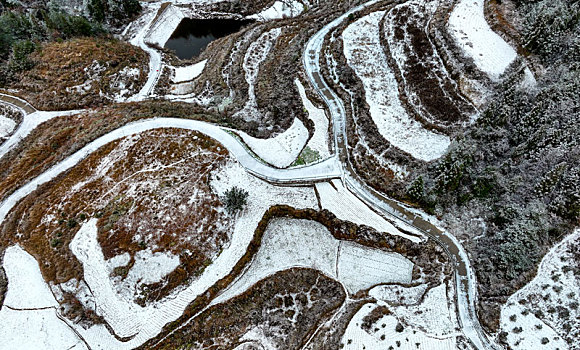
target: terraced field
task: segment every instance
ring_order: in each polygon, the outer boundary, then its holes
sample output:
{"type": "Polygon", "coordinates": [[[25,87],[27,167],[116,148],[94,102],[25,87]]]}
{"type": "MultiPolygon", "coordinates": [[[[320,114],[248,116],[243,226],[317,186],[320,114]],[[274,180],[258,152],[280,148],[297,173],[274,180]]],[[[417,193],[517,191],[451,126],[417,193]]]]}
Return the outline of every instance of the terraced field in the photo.
{"type": "MultiPolygon", "coordinates": [[[[474,235],[457,234],[449,213],[436,213],[421,174],[445,167],[478,120],[489,118],[486,109],[505,84],[532,89],[537,83],[531,72],[532,64],[488,25],[485,1],[357,1],[289,0],[141,2],[141,13],[113,36],[48,41],[30,56],[35,65],[0,95],[0,294],[0,349],[24,348],[79,349],[427,349],[573,348],[577,286],[573,264],[578,254],[574,235],[553,249],[539,268],[551,277],[539,276],[506,300],[499,315],[485,316],[487,329],[480,325],[481,310],[490,307],[489,294],[478,300],[481,288],[475,275],[479,266],[473,259],[474,235]],[[244,20],[238,31],[216,39],[192,59],[182,59],[164,46],[183,19],[219,19],[244,20]],[[490,329],[489,317],[500,325],[490,329]]],[[[448,172],[437,179],[439,191],[455,191],[466,168],[449,164],[448,172]]],[[[474,151],[473,162],[484,156],[474,151]]]]}

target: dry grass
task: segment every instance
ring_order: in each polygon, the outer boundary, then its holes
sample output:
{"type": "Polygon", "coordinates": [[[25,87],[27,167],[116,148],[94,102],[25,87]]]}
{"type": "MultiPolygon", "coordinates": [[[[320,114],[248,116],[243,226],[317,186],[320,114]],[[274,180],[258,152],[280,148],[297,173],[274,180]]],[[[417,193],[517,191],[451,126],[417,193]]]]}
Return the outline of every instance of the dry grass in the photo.
{"type": "Polygon", "coordinates": [[[36,63],[35,67],[20,74],[18,81],[9,87],[19,90],[19,94],[39,109],[52,110],[62,110],[97,106],[108,103],[123,90],[127,89],[129,93],[137,91],[145,82],[148,69],[148,58],[145,52],[139,48],[123,42],[111,39],[91,38],[81,38],[68,41],[43,44],[42,49],[32,55],[32,60],[36,63]],[[135,76],[123,73],[130,69],[138,70],[139,74],[135,76]]]}
{"type": "Polygon", "coordinates": [[[205,311],[189,324],[172,334],[156,347],[166,349],[186,348],[207,349],[231,349],[243,342],[241,338],[247,333],[257,328],[264,330],[263,340],[274,343],[279,349],[299,349],[319,323],[323,322],[328,314],[340,306],[346,296],[339,283],[311,269],[296,268],[279,272],[257,283],[243,294],[223,304],[216,305],[205,311]]]}
{"type": "Polygon", "coordinates": [[[130,122],[146,118],[157,117],[177,117],[215,122],[228,126],[228,122],[206,113],[203,110],[186,104],[153,101],[148,102],[112,105],[105,108],[75,116],[57,117],[41,125],[34,130],[12,150],[0,159],[0,201],[18,188],[54,165],[80,149],[91,141],[130,122]]]}
{"type": "Polygon", "coordinates": [[[211,192],[209,177],[212,171],[225,163],[227,151],[216,142],[195,132],[170,129],[163,129],[116,141],[104,146],[66,173],[27,197],[19,203],[2,226],[1,245],[20,244],[38,260],[45,280],[60,284],[72,278],[82,279],[82,267],[67,247],[83,222],[91,217],[98,217],[99,239],[106,259],[127,252],[133,257],[137,251],[149,248],[154,252],[165,251],[180,257],[180,266],[161,283],[142,287],[148,292],[142,296],[141,302],[159,299],[201,272],[217,255],[227,240],[231,224],[217,195],[211,192]]]}

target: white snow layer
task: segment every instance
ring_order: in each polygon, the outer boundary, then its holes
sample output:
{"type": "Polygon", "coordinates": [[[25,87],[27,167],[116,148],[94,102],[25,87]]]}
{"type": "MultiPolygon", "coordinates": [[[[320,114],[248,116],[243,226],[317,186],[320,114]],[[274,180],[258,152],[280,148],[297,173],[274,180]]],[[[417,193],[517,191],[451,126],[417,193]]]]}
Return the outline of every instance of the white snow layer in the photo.
{"type": "Polygon", "coordinates": [[[55,308],[35,310],[18,311],[4,307],[0,312],[0,349],[49,349],[76,350],[87,349],[83,342],[77,336],[67,325],[66,323],[57,317],[55,308]]]}
{"type": "Polygon", "coordinates": [[[307,146],[318,153],[321,159],[324,159],[330,157],[329,144],[329,121],[325,113],[324,109],[316,107],[308,98],[306,94],[305,89],[299,79],[296,79],[295,82],[299,91],[304,107],[306,110],[310,119],[314,122],[315,128],[314,133],[307,146]]]}
{"type": "Polygon", "coordinates": [[[175,76],[172,82],[177,83],[190,81],[198,77],[203,71],[207,62],[207,58],[206,60],[201,61],[192,65],[183,67],[178,67],[174,68],[175,72],[175,76]]]}
{"type": "Polygon", "coordinates": [[[14,308],[44,308],[56,306],[57,304],[50,290],[44,281],[37,261],[28,253],[18,246],[10,246],[5,252],[3,265],[9,282],[9,286],[5,299],[4,304],[14,308]]]}
{"type": "Polygon", "coordinates": [[[256,20],[261,21],[265,21],[277,19],[290,18],[295,17],[301,14],[304,10],[304,5],[300,2],[295,0],[291,1],[287,0],[282,1],[278,0],[270,7],[265,9],[259,13],[252,15],[248,16],[247,18],[256,20]]]}
{"type": "Polygon", "coordinates": [[[344,52],[348,63],[354,70],[363,83],[366,99],[370,107],[371,116],[381,135],[394,146],[420,160],[429,161],[441,157],[447,149],[451,140],[445,135],[433,132],[426,129],[418,122],[409,116],[400,101],[397,82],[392,70],[388,67],[387,59],[380,41],[380,22],[386,11],[377,11],[366,16],[349,25],[342,34],[344,45],[344,52]]]}
{"type": "Polygon", "coordinates": [[[180,262],[179,257],[166,252],[157,252],[153,253],[150,249],[148,249],[137,252],[135,255],[135,263],[129,272],[125,280],[129,282],[133,281],[134,286],[138,282],[146,284],[156,283],[160,281],[179,266],[180,262]]]}
{"type": "Polygon", "coordinates": [[[472,58],[479,69],[486,73],[494,80],[498,80],[500,75],[504,72],[507,67],[517,56],[515,50],[490,28],[484,17],[484,0],[461,0],[454,8],[450,16],[448,24],[451,33],[461,48],[472,58]]]}
{"type": "Polygon", "coordinates": [[[455,336],[451,336],[443,338],[439,338],[432,336],[419,328],[405,326],[402,332],[397,332],[396,327],[399,322],[396,316],[391,314],[383,316],[375,323],[376,327],[367,331],[362,328],[363,320],[378,304],[372,303],[364,305],[354,316],[348,325],[342,338],[343,349],[352,350],[382,350],[389,349],[414,350],[456,350],[455,336]]]}
{"type": "Polygon", "coordinates": [[[564,323],[570,322],[573,330],[580,319],[580,311],[577,306],[575,308],[571,307],[572,303],[577,302],[580,294],[580,284],[577,278],[569,267],[575,267],[573,258],[568,249],[569,244],[580,240],[580,230],[579,228],[548,252],[540,264],[535,278],[508,299],[507,303],[502,307],[500,322],[501,330],[507,332],[507,342],[513,350],[528,349],[569,349],[568,345],[560,335],[567,332],[563,327],[564,323]],[[568,320],[559,316],[560,310],[568,309],[568,320]],[[536,313],[543,314],[542,319],[536,317],[536,313]],[[543,338],[545,343],[541,343],[543,338]]]}
{"type": "Polygon", "coordinates": [[[177,6],[169,5],[154,22],[150,24],[150,26],[145,35],[145,41],[153,43],[163,47],[174,31],[185,16],[185,14],[177,6]]]}
{"type": "Polygon", "coordinates": [[[267,139],[260,139],[252,137],[244,132],[239,132],[240,136],[243,140],[253,152],[266,162],[277,167],[282,168],[288,167],[299,155],[308,140],[309,134],[308,130],[298,118],[296,118],[290,128],[275,137],[267,139]]]}
{"type": "Polygon", "coordinates": [[[322,208],[333,212],[339,219],[352,222],[358,225],[365,225],[373,228],[378,231],[407,238],[412,241],[417,242],[421,241],[419,237],[408,235],[400,231],[388,221],[373,211],[347,189],[337,180],[333,180],[332,184],[328,182],[320,182],[315,185],[320,197],[320,201],[322,208]]]}
{"type": "Polygon", "coordinates": [[[32,256],[17,245],[6,248],[3,265],[8,279],[8,288],[2,309],[0,311],[0,349],[87,349],[81,341],[67,325],[66,323],[57,317],[55,306],[58,305],[42,276],[38,263],[32,256]]]}
{"type": "Polygon", "coordinates": [[[6,138],[9,134],[10,135],[16,126],[16,122],[13,120],[4,116],[0,115],[0,139],[6,138]]]}
{"type": "Polygon", "coordinates": [[[412,273],[413,263],[403,256],[397,253],[383,251],[379,249],[374,249],[366,247],[350,242],[343,242],[339,247],[337,263],[337,279],[343,283],[351,293],[355,293],[361,290],[364,290],[381,283],[410,283],[412,279],[412,273]]]}
{"type": "Polygon", "coordinates": [[[353,294],[359,291],[381,283],[410,283],[413,263],[399,254],[361,246],[350,242],[343,242],[333,237],[326,227],[315,221],[284,218],[280,218],[270,222],[264,234],[260,248],[250,265],[242,275],[228,287],[225,292],[212,301],[212,305],[218,304],[242,293],[259,281],[277,272],[294,267],[303,267],[312,268],[320,271],[324,274],[338,280],[353,294]]]}

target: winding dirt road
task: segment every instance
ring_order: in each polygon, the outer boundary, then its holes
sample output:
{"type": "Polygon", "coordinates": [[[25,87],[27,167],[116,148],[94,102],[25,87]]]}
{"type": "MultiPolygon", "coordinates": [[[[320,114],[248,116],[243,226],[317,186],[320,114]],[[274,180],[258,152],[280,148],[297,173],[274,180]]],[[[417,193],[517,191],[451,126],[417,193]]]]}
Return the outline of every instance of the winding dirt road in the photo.
{"type": "MultiPolygon", "coordinates": [[[[347,150],[346,114],[343,102],[326,83],[320,72],[320,55],[326,35],[351,15],[379,2],[379,0],[373,0],[350,10],[325,26],[310,39],[304,51],[303,62],[307,74],[312,85],[324,101],[332,117],[334,142],[337,152],[335,156],[315,165],[289,169],[277,169],[261,162],[252,156],[240,142],[223,128],[205,122],[172,118],[149,119],[126,125],[107,134],[91,142],[80,150],[20,188],[0,204],[0,222],[4,220],[7,214],[19,201],[38,187],[79,163],[83,159],[100,147],[114,140],[130,135],[158,128],[180,128],[199,131],[215,139],[226,147],[249,173],[277,185],[298,185],[339,178],[353,193],[377,212],[392,220],[412,227],[439,243],[455,263],[455,274],[458,317],[463,331],[477,349],[495,349],[499,348],[487,336],[480,325],[476,313],[476,280],[465,250],[453,235],[441,230],[403,207],[395,201],[380,194],[368,187],[357,175],[352,168],[347,150]]],[[[28,104],[24,105],[10,96],[3,96],[3,100],[24,109],[30,114],[26,115],[20,128],[3,146],[0,156],[20,141],[25,133],[39,125],[40,121],[54,115],[44,115],[38,120],[30,121],[36,110],[28,104]]],[[[149,96],[159,75],[159,54],[154,50],[147,48],[151,56],[151,69],[148,81],[140,92],[130,100],[141,100],[149,96]]],[[[135,39],[137,45],[145,47],[144,39],[146,30],[142,30],[135,39]]],[[[57,112],[61,114],[75,113],[79,111],[57,112]]]]}
{"type": "MultiPolygon", "coordinates": [[[[404,222],[436,241],[444,249],[455,264],[456,300],[459,321],[464,333],[477,349],[495,349],[499,348],[487,335],[481,326],[476,311],[476,282],[474,273],[465,250],[457,239],[447,232],[441,230],[421,217],[411,212],[395,201],[379,193],[368,186],[363,182],[353,169],[347,149],[346,114],[343,102],[324,80],[320,66],[320,55],[324,42],[325,36],[351,15],[381,1],[373,0],[353,8],[325,26],[310,39],[304,51],[303,62],[307,75],[312,85],[326,104],[332,118],[334,142],[340,161],[343,182],[348,189],[369,206],[386,217],[404,222]]],[[[385,1],[385,5],[397,5],[392,1],[385,1]]]]}

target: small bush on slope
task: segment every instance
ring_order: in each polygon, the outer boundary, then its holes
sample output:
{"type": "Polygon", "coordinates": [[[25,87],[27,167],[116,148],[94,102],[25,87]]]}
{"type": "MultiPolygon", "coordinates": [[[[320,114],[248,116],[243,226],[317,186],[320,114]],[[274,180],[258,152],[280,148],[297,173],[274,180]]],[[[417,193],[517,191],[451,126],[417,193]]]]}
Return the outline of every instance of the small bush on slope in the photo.
{"type": "Polygon", "coordinates": [[[235,186],[229,190],[225,192],[225,198],[224,203],[225,201],[226,210],[230,213],[234,213],[238,211],[243,209],[247,203],[248,192],[235,186]]]}

